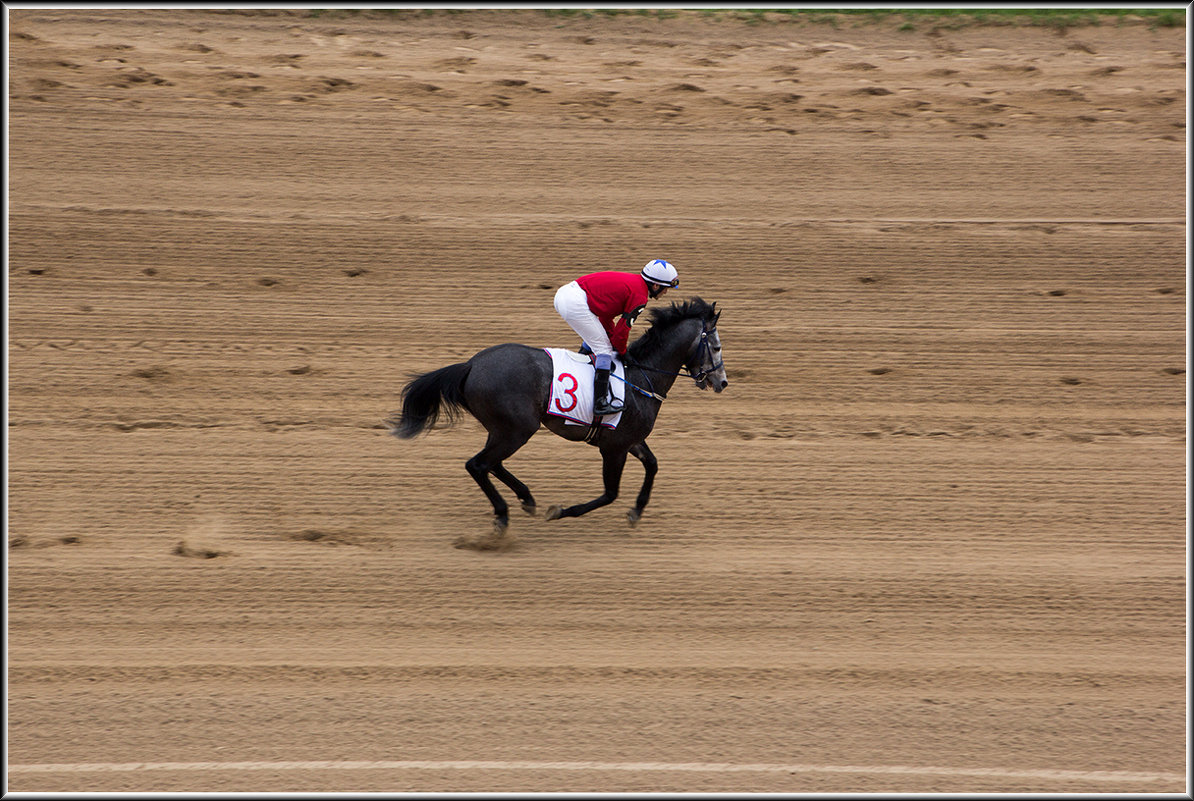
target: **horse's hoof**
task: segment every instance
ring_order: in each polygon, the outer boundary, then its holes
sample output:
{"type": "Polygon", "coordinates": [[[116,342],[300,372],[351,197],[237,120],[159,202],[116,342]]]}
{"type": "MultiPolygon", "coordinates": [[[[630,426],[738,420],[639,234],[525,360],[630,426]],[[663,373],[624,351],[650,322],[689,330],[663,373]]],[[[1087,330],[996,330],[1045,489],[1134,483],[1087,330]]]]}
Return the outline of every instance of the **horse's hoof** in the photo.
{"type": "Polygon", "coordinates": [[[563,513],[563,508],[558,505],[551,505],[545,514],[545,520],[555,520],[561,518],[563,513]]]}
{"type": "Polygon", "coordinates": [[[636,508],[634,508],[628,511],[626,516],[629,524],[632,528],[636,527],[642,516],[642,511],[636,508]]]}
{"type": "Polygon", "coordinates": [[[533,517],[537,515],[537,507],[535,503],[527,503],[523,502],[522,505],[522,509],[529,515],[533,517]]]}
{"type": "Polygon", "coordinates": [[[508,519],[504,518],[495,518],[493,524],[493,534],[500,536],[504,534],[508,528],[508,519]]]}

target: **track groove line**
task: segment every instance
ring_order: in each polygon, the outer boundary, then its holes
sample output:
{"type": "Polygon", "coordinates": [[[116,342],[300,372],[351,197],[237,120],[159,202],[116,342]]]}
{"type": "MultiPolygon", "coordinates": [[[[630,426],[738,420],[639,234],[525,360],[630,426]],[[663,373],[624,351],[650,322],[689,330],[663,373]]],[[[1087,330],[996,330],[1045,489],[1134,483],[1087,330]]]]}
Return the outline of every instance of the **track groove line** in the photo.
{"type": "Polygon", "coordinates": [[[286,762],[247,761],[243,762],[176,762],[47,764],[9,765],[11,773],[61,773],[168,771],[353,770],[520,770],[543,771],[650,771],[712,773],[837,773],[891,775],[934,775],[1107,782],[1177,782],[1186,779],[1182,774],[1164,772],[1086,771],[1046,769],[1018,770],[998,768],[962,768],[927,766],[869,766],[847,765],[695,763],[641,763],[518,761],[296,761],[286,762]]]}

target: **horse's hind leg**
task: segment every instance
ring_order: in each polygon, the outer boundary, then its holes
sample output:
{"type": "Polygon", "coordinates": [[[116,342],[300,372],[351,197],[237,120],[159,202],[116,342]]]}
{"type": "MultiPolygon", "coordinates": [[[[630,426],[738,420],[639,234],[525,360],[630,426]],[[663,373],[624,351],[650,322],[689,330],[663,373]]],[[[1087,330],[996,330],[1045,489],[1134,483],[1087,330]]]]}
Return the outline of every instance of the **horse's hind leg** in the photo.
{"type": "MultiPolygon", "coordinates": [[[[491,433],[483,449],[466,462],[466,469],[481,488],[493,506],[495,515],[494,526],[496,530],[503,531],[508,525],[508,505],[489,479],[489,473],[492,472],[509,485],[503,475],[521,485],[528,499],[530,496],[525,487],[501,466],[501,462],[519,449],[531,436],[508,431],[500,436],[491,433]]],[[[518,489],[512,486],[517,494],[518,489]]]]}
{"type": "Polygon", "coordinates": [[[634,507],[627,514],[627,519],[631,526],[635,526],[641,518],[645,507],[649,500],[658,466],[657,459],[645,442],[641,442],[631,448],[629,452],[637,458],[642,463],[645,470],[645,477],[634,507]]]}
{"type": "Polygon", "coordinates": [[[527,486],[519,480],[500,463],[491,470],[492,474],[508,487],[513,490],[521,503],[523,510],[533,517],[536,513],[536,503],[527,486]]]}

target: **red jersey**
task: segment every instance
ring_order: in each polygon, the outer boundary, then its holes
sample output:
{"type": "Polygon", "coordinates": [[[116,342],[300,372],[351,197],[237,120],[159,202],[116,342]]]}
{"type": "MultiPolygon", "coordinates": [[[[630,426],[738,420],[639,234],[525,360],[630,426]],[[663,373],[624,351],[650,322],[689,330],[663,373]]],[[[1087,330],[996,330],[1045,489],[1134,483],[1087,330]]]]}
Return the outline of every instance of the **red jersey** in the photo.
{"type": "Polygon", "coordinates": [[[594,273],[578,278],[577,282],[586,293],[589,308],[600,321],[609,336],[611,345],[620,354],[626,353],[630,329],[638,315],[646,305],[649,298],[646,281],[639,274],[614,271],[594,273]]]}

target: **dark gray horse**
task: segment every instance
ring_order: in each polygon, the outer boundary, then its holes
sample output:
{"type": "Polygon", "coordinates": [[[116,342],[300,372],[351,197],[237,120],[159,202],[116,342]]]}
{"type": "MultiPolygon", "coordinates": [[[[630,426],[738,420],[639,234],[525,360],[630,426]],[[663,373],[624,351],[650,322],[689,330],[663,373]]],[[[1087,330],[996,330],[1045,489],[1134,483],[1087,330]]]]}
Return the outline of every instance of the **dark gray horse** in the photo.
{"type": "Polygon", "coordinates": [[[526,512],[535,515],[536,503],[528,488],[502,465],[536,433],[541,425],[567,440],[587,440],[602,452],[604,493],[592,501],[563,508],[550,506],[546,519],[577,517],[616,500],[628,452],[640,460],[645,469],[645,479],[633,509],[626,515],[632,526],[638,522],[649,499],[658,462],[644,441],[652,430],[664,397],[683,367],[701,390],[711,387],[719,393],[728,385],[721,356],[721,344],[716,328],[720,313],[713,304],[697,298],[650,312],[651,328],[627,348],[625,408],[616,429],[565,424],[564,419],[547,413],[553,375],[551,357],[541,348],[509,343],[484,349],[467,361],[419,375],[404,387],[401,413],[387,420],[394,435],[407,440],[432,427],[443,409],[451,422],[462,409],[472,414],[489,432],[485,447],[465,463],[467,470],[493,504],[495,533],[502,534],[508,525],[508,506],[489,478],[491,473],[516,494],[526,512]]]}

